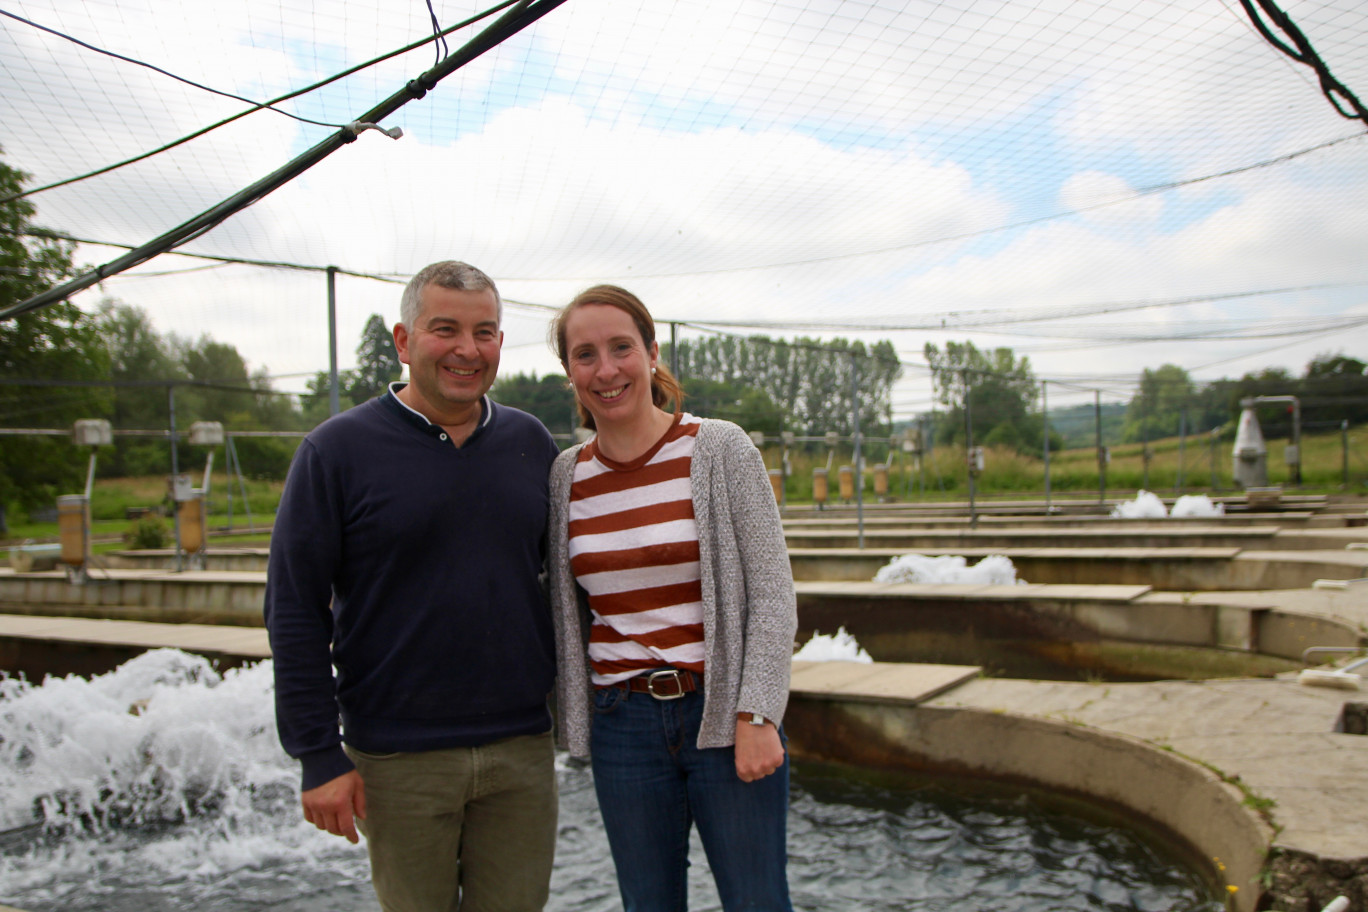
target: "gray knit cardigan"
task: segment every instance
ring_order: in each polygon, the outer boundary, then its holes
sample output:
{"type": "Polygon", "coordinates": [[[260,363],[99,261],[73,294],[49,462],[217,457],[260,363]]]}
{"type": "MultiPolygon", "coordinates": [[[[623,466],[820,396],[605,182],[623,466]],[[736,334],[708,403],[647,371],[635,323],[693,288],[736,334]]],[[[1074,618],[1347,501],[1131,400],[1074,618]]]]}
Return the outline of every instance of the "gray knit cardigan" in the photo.
{"type": "MultiPolygon", "coordinates": [[[[727,747],[734,743],[736,712],[759,713],[779,724],[786,708],[797,619],[792,574],[777,507],[761,455],[743,429],[726,421],[703,419],[695,441],[690,480],[699,539],[705,652],[704,713],[697,744],[699,748],[727,747]]],[[[557,742],[577,758],[589,756],[593,690],[587,651],[590,617],[585,596],[571,573],[567,548],[569,499],[574,467],[581,445],[562,452],[550,473],[549,584],[554,616],[558,663],[557,700],[557,742]]]]}

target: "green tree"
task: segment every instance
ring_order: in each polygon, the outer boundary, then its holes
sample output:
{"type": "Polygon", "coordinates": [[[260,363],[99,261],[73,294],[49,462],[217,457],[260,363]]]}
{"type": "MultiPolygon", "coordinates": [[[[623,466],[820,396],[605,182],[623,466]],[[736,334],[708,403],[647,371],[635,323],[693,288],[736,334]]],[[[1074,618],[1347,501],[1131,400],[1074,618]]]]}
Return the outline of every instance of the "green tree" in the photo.
{"type": "Polygon", "coordinates": [[[924,346],[924,355],[932,370],[938,401],[947,408],[935,433],[941,443],[963,441],[965,433],[965,408],[969,410],[975,444],[1011,446],[1024,451],[1035,451],[1042,443],[1043,424],[1036,410],[1039,387],[1026,357],[1017,358],[1012,349],[1004,347],[982,352],[968,341],[962,343],[948,342],[944,352],[931,342],[924,346]]]}
{"type": "Polygon", "coordinates": [[[254,404],[253,388],[245,361],[234,346],[202,336],[196,343],[182,346],[180,361],[188,378],[197,384],[177,392],[178,427],[195,420],[219,421],[230,428],[238,418],[244,419],[251,414],[254,404]]]}
{"type": "Polygon", "coordinates": [[[1321,354],[1309,363],[1302,384],[1303,418],[1323,424],[1348,420],[1352,425],[1368,421],[1368,363],[1340,354],[1321,354]]]}
{"type": "Polygon", "coordinates": [[[387,391],[389,384],[401,376],[402,368],[393,339],[393,333],[379,314],[372,314],[366,323],[356,353],[358,361],[357,367],[348,373],[347,393],[353,404],[360,404],[387,391]]]}
{"type": "MultiPolygon", "coordinates": [[[[97,324],[109,350],[109,379],[113,382],[111,423],[120,431],[166,431],[169,420],[168,382],[186,379],[184,370],[165,339],[157,332],[146,312],[140,308],[110,298],[101,302],[97,324]]],[[[111,459],[100,461],[101,474],[109,477],[136,476],[166,473],[170,468],[170,454],[165,440],[141,436],[116,436],[111,459]]]]}
{"type": "Polygon", "coordinates": [[[575,397],[565,377],[559,374],[547,374],[539,379],[535,374],[518,374],[500,377],[491,389],[490,395],[496,402],[519,409],[535,416],[554,434],[568,435],[579,423],[575,406],[575,397]]]}
{"type": "MultiPolygon", "coordinates": [[[[110,404],[107,392],[99,387],[60,384],[102,381],[108,372],[108,354],[91,317],[66,301],[0,321],[0,380],[14,382],[0,383],[0,424],[10,427],[64,428],[76,420],[107,416],[110,404]]],[[[0,436],[0,530],[6,529],[7,507],[27,509],[51,505],[56,494],[80,492],[87,453],[80,451],[66,438],[38,435],[0,436]]],[[[12,306],[74,274],[70,243],[31,237],[34,208],[25,198],[0,203],[0,308],[12,306]]],[[[0,198],[21,192],[29,175],[0,161],[0,198]]]]}
{"type": "MultiPolygon", "coordinates": [[[[852,429],[852,380],[858,380],[861,430],[866,433],[886,432],[892,386],[903,369],[890,342],[884,340],[867,349],[862,341],[809,339],[777,340],[758,335],[749,337],[719,336],[680,341],[675,352],[667,345],[662,347],[662,360],[678,364],[679,379],[686,386],[704,381],[761,391],[783,416],[783,427],[811,436],[833,431],[848,435],[852,429]]],[[[752,407],[765,411],[762,400],[753,400],[752,407]]]]}
{"type": "MultiPolygon", "coordinates": [[[[1185,415],[1195,402],[1196,386],[1185,369],[1175,365],[1166,364],[1156,369],[1145,369],[1142,373],[1137,390],[1127,408],[1123,437],[1124,442],[1145,442],[1178,435],[1182,426],[1194,433],[1198,425],[1184,425],[1185,415]]],[[[1186,415],[1189,421],[1196,416],[1186,415]]]]}
{"type": "MultiPolygon", "coordinates": [[[[192,346],[182,346],[181,363],[193,384],[177,388],[177,425],[182,431],[194,420],[219,421],[227,432],[265,430],[298,430],[301,426],[298,415],[288,397],[277,395],[264,371],[249,373],[245,360],[233,345],[219,342],[205,336],[192,346]]],[[[244,473],[252,477],[283,477],[298,441],[272,438],[242,437],[233,442],[244,473]]],[[[184,466],[202,466],[207,455],[205,450],[180,451],[184,466]]]]}
{"type": "MultiPolygon", "coordinates": [[[[364,327],[356,351],[358,362],[356,369],[338,371],[339,409],[345,410],[386,392],[390,383],[400,378],[403,369],[394,344],[392,331],[378,314],[372,314],[364,327]]],[[[307,383],[307,393],[301,399],[302,422],[305,427],[313,427],[331,415],[331,379],[329,371],[319,371],[307,383]]]]}
{"type": "Polygon", "coordinates": [[[687,411],[700,417],[718,418],[734,422],[748,431],[757,431],[776,437],[784,428],[784,413],[765,391],[751,386],[719,381],[690,379],[682,383],[686,395],[685,404],[687,411]]]}

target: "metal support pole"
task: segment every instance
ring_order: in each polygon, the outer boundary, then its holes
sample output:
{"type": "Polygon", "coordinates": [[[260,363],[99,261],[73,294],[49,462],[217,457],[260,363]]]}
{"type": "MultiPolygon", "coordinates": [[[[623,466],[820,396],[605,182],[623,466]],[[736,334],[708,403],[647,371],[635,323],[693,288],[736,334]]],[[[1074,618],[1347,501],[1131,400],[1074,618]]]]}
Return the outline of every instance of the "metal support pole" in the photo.
{"type": "Polygon", "coordinates": [[[237,453],[234,441],[231,435],[225,437],[227,449],[231,457],[242,498],[244,513],[246,517],[249,532],[254,533],[255,531],[251,514],[250,504],[240,463],[240,459],[237,453]]]}
{"type": "Polygon", "coordinates": [[[1185,406],[1180,412],[1180,437],[1176,486],[1177,493],[1181,494],[1185,485],[1185,453],[1187,430],[1185,406]]]}
{"type": "Polygon", "coordinates": [[[1051,504],[1050,446],[1050,432],[1048,414],[1047,381],[1042,381],[1041,387],[1042,395],[1043,443],[1044,482],[1045,490],[1045,503],[1047,514],[1050,510],[1051,504]]]}
{"type": "Polygon", "coordinates": [[[1296,449],[1297,461],[1291,471],[1291,481],[1295,486],[1300,486],[1302,482],[1301,467],[1303,463],[1300,444],[1301,431],[1300,410],[1300,401],[1295,397],[1291,397],[1293,408],[1293,444],[1296,449]]]}
{"type": "Polygon", "coordinates": [[[1216,443],[1220,438],[1220,428],[1211,428],[1211,444],[1209,458],[1211,461],[1211,487],[1212,491],[1220,491],[1220,484],[1216,477],[1216,443]]]}
{"type": "Polygon", "coordinates": [[[335,291],[337,267],[329,266],[326,271],[327,283],[330,375],[329,393],[330,415],[336,416],[340,411],[340,402],[337,339],[336,296],[335,291]]]}
{"type": "Polygon", "coordinates": [[[928,423],[920,414],[917,419],[919,430],[919,442],[920,448],[917,454],[918,492],[919,496],[925,497],[925,462],[929,452],[928,441],[928,423]]]}
{"type": "Polygon", "coordinates": [[[1142,453],[1143,475],[1142,486],[1144,490],[1150,490],[1150,479],[1149,475],[1152,456],[1148,437],[1149,429],[1148,424],[1142,422],[1143,430],[1143,445],[1142,453]]]}
{"type": "Polygon", "coordinates": [[[1342,482],[1343,486],[1347,491],[1349,484],[1349,444],[1348,431],[1349,423],[1347,419],[1343,419],[1341,423],[1342,463],[1342,482]]]}
{"type": "Polygon", "coordinates": [[[174,571],[179,572],[183,571],[182,550],[182,543],[179,505],[175,498],[175,481],[179,475],[176,422],[175,417],[174,384],[168,382],[169,432],[171,455],[171,468],[172,490],[171,495],[175,549],[174,571]]]}
{"type": "Polygon", "coordinates": [[[1097,459],[1099,471],[1099,503],[1105,504],[1106,480],[1106,468],[1103,448],[1100,406],[1100,390],[1095,390],[1095,435],[1097,459]]]}
{"type": "Polygon", "coordinates": [[[851,360],[851,375],[852,379],[851,394],[853,437],[853,455],[857,512],[857,547],[862,549],[864,545],[862,455],[859,415],[859,379],[858,360],[853,350],[850,354],[851,360]]]}
{"type": "Polygon", "coordinates": [[[678,355],[678,343],[677,339],[678,329],[678,325],[675,321],[670,323],[671,355],[671,364],[670,369],[673,376],[678,380],[679,378],[678,355]]]}
{"type": "Polygon", "coordinates": [[[972,457],[974,445],[973,439],[969,375],[966,370],[964,374],[964,387],[965,393],[964,402],[966,441],[965,461],[968,479],[968,490],[971,525],[971,529],[975,529],[977,524],[976,504],[975,471],[972,461],[972,457]]]}

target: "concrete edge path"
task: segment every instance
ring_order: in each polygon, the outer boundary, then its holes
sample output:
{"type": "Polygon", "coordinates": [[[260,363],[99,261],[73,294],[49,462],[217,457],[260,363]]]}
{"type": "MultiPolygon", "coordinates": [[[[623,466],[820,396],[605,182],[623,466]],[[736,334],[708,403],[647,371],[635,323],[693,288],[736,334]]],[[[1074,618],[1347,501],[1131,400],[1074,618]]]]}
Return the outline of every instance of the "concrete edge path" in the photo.
{"type": "MultiPolygon", "coordinates": [[[[980,678],[978,667],[888,663],[795,663],[792,691],[811,698],[919,704],[1031,716],[1065,725],[1081,725],[1138,738],[1156,748],[1177,753],[1240,781],[1257,796],[1271,801],[1270,817],[1281,830],[1274,844],[1329,858],[1354,860],[1368,855],[1368,738],[1334,731],[1345,703],[1360,699],[1358,692],[1299,684],[1295,677],[1105,684],[980,678]]],[[[0,637],[176,649],[267,659],[270,654],[265,629],[0,614],[0,637]]]]}

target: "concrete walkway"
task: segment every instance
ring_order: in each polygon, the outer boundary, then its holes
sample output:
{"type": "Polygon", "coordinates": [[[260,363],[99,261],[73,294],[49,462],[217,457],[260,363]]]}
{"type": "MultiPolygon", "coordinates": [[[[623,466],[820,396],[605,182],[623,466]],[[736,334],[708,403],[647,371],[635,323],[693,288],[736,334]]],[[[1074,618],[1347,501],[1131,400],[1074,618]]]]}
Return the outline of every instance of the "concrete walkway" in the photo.
{"type": "Polygon", "coordinates": [[[1118,684],[1062,683],[980,678],[973,668],[795,662],[792,705],[801,711],[804,700],[872,705],[839,727],[859,759],[896,767],[879,736],[904,741],[916,767],[992,775],[1058,787],[1133,810],[1189,841],[1237,892],[1232,892],[1232,909],[1252,909],[1261,893],[1274,900],[1270,908],[1313,912],[1339,894],[1351,897],[1353,910],[1368,908],[1368,738],[1335,731],[1343,704],[1360,696],[1348,691],[1299,684],[1295,678],[1118,684]],[[905,714],[901,721],[877,717],[895,707],[905,714]],[[1098,736],[1112,743],[1099,750],[1098,736]]]}
{"type": "Polygon", "coordinates": [[[139,648],[144,650],[167,647],[204,655],[222,655],[248,659],[266,659],[271,655],[265,629],[219,625],[179,624],[32,615],[0,615],[0,639],[9,639],[139,648]]]}
{"type": "MultiPolygon", "coordinates": [[[[1102,736],[1122,747],[1117,753],[1085,752],[1076,737],[1060,752],[1015,758],[1043,782],[1102,782],[1107,770],[1069,768],[1069,750],[1114,764],[1113,779],[1133,774],[1124,754],[1156,758],[1206,771],[1176,791],[1157,778],[1152,802],[1178,807],[1176,814],[1219,829],[1233,811],[1251,819],[1261,842],[1252,873],[1247,863],[1230,883],[1245,888],[1234,908],[1250,909],[1249,898],[1266,888],[1280,910],[1314,912],[1338,893],[1350,896],[1352,909],[1368,912],[1368,737],[1336,731],[1346,703],[1368,702],[1368,693],[1299,684],[1295,675],[1277,678],[1123,684],[1070,683],[982,678],[975,667],[889,664],[795,663],[793,690],[796,705],[809,701],[893,708],[904,714],[899,737],[924,745],[949,732],[945,719],[973,717],[976,744],[967,745],[960,762],[977,750],[987,764],[1048,732],[1102,736]],[[1274,850],[1263,885],[1254,883],[1265,847],[1274,850]],[[1203,790],[1225,793],[1219,808],[1202,800],[1203,790]]],[[[15,587],[7,601],[21,605],[43,588],[53,601],[74,608],[124,610],[158,589],[183,617],[250,615],[259,624],[261,573],[107,570],[100,584],[74,593],[61,574],[18,574],[0,569],[0,591],[15,587]],[[140,598],[114,596],[121,586],[137,586],[140,598]]],[[[256,659],[270,657],[264,629],[256,627],[0,614],[0,642],[108,644],[132,648],[174,647],[197,653],[256,659]]],[[[1309,628],[1329,621],[1360,643],[1368,641],[1368,583],[1342,582],[1335,588],[1202,592],[1156,592],[1145,586],[1042,586],[1058,601],[1106,598],[1135,607],[1204,604],[1276,611],[1306,619],[1309,628]]],[[[906,595],[909,584],[801,583],[799,589],[906,595]]],[[[1312,535],[1321,547],[1343,548],[1364,531],[1312,535]]],[[[987,598],[985,587],[936,587],[941,597],[987,598]]],[[[999,597],[1021,597],[1029,587],[1014,588],[999,597]]],[[[1363,559],[1363,552],[1341,552],[1347,560],[1363,559]]],[[[1116,782],[1117,794],[1137,784],[1116,782]]],[[[1311,636],[1304,646],[1325,645],[1311,636]]]]}

